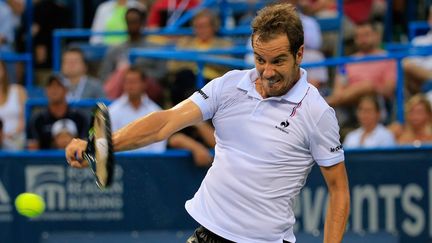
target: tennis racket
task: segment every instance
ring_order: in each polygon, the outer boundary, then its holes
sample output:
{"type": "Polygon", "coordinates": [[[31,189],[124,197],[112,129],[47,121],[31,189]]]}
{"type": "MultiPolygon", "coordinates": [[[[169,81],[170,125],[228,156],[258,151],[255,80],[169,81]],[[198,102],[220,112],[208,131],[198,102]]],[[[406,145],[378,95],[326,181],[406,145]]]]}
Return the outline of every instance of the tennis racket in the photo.
{"type": "Polygon", "coordinates": [[[83,152],[82,157],[88,162],[89,166],[95,177],[96,184],[101,190],[109,187],[113,181],[115,164],[111,132],[111,123],[108,110],[105,104],[98,102],[93,110],[91,120],[91,125],[88,136],[88,143],[85,151],[83,152]]]}

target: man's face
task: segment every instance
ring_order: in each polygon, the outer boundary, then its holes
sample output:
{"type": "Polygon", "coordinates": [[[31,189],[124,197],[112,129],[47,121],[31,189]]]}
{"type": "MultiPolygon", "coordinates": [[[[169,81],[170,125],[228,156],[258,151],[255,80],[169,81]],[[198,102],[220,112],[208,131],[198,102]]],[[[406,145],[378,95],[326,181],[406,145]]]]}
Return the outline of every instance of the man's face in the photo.
{"type": "Polygon", "coordinates": [[[46,87],[46,94],[47,98],[50,103],[58,103],[63,102],[66,100],[66,96],[67,90],[63,85],[58,83],[58,81],[54,81],[56,82],[53,82],[46,87]]]}
{"type": "Polygon", "coordinates": [[[380,119],[380,112],[372,101],[367,99],[363,99],[358,106],[357,110],[357,114],[358,120],[361,126],[369,128],[377,125],[380,119]]]}
{"type": "Polygon", "coordinates": [[[378,45],[378,33],[372,29],[373,28],[369,25],[361,25],[363,26],[358,26],[355,32],[355,43],[359,51],[367,53],[375,49],[378,45]]]}
{"type": "Polygon", "coordinates": [[[62,72],[65,77],[70,78],[79,77],[86,74],[86,66],[84,62],[83,58],[80,53],[74,52],[67,52],[63,54],[62,61],[62,72]]]}
{"type": "Polygon", "coordinates": [[[134,98],[141,97],[145,89],[145,81],[141,79],[141,75],[137,72],[127,72],[125,76],[124,87],[124,91],[130,98],[134,98]]]}
{"type": "Polygon", "coordinates": [[[213,38],[215,34],[214,26],[212,26],[211,20],[211,16],[201,16],[194,19],[193,23],[193,27],[195,34],[198,38],[199,39],[203,41],[206,41],[213,38]]]}
{"type": "Polygon", "coordinates": [[[253,46],[255,61],[255,65],[260,77],[259,81],[262,86],[264,92],[267,97],[284,95],[295,83],[300,77],[299,68],[303,55],[303,45],[294,57],[290,51],[290,44],[286,34],[280,34],[267,41],[260,40],[259,36],[253,36],[253,46]]]}
{"type": "Polygon", "coordinates": [[[129,12],[126,16],[126,20],[127,28],[129,35],[139,35],[142,27],[142,22],[141,18],[139,14],[135,12],[129,12]]]}

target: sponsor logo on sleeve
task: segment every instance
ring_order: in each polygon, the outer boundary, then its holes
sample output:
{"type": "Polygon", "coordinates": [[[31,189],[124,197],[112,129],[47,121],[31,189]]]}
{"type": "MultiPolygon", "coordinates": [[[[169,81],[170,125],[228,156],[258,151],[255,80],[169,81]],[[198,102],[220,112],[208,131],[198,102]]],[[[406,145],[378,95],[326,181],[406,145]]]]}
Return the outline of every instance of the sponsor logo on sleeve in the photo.
{"type": "Polygon", "coordinates": [[[205,99],[208,99],[209,97],[205,92],[200,89],[201,90],[196,91],[205,99]]]}
{"type": "Polygon", "coordinates": [[[336,152],[344,148],[343,147],[342,145],[338,145],[338,146],[331,148],[330,147],[330,152],[336,152]]]}

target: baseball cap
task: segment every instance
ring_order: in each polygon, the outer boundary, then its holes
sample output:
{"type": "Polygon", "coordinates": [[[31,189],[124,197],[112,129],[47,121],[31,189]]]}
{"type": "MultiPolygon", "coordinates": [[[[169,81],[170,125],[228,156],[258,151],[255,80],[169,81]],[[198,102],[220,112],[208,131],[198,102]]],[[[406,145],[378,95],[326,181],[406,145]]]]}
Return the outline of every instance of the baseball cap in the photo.
{"type": "Polygon", "coordinates": [[[46,86],[48,86],[55,82],[56,82],[64,87],[67,87],[65,80],[60,75],[54,74],[50,74],[52,75],[49,75],[46,82],[46,86]]]}
{"type": "Polygon", "coordinates": [[[51,129],[52,136],[55,136],[61,133],[61,132],[65,132],[70,133],[73,137],[77,136],[78,133],[76,124],[75,123],[75,122],[70,119],[62,119],[57,121],[53,124],[53,125],[51,129]]]}

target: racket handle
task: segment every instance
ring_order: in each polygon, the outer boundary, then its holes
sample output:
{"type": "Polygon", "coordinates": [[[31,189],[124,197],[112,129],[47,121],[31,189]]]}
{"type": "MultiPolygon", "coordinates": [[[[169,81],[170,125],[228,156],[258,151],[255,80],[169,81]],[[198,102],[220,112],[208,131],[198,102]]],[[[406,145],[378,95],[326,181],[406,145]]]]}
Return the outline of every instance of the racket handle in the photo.
{"type": "Polygon", "coordinates": [[[81,162],[83,161],[78,158],[78,152],[75,152],[74,156],[77,161],[81,162]]]}

